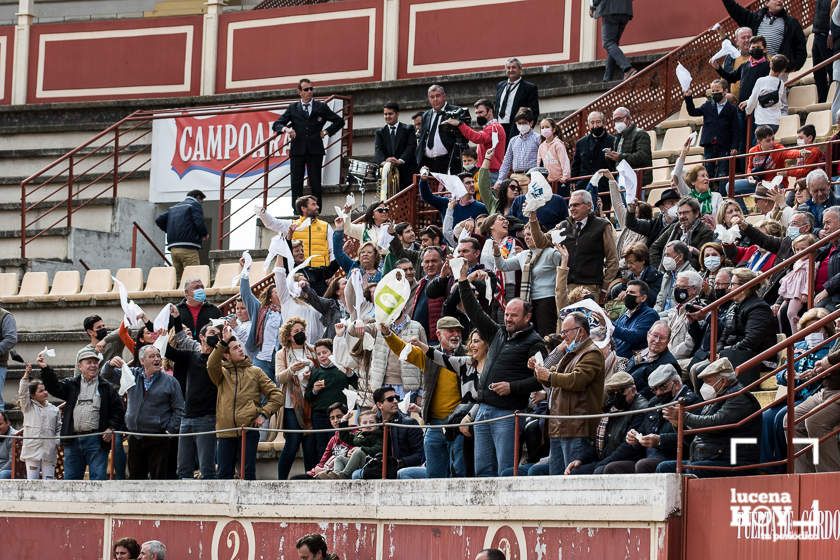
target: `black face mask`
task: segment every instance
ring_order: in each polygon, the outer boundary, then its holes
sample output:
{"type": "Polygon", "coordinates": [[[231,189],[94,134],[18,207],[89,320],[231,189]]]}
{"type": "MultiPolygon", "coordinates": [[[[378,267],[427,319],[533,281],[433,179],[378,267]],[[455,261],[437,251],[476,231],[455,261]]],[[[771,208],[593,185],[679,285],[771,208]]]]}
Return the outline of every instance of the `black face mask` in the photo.
{"type": "Polygon", "coordinates": [[[487,124],[488,120],[486,117],[476,117],[476,121],[478,125],[483,127],[484,126],[487,124]]]}
{"type": "Polygon", "coordinates": [[[592,135],[596,137],[600,137],[604,134],[605,130],[605,128],[601,126],[602,127],[593,127],[591,130],[592,135]]]}
{"type": "Polygon", "coordinates": [[[636,295],[630,294],[626,294],[624,297],[624,304],[627,309],[632,310],[637,308],[638,304],[638,300],[636,295]]]}
{"type": "Polygon", "coordinates": [[[295,333],[292,338],[296,345],[303,345],[306,340],[306,333],[302,331],[295,333]]]}
{"type": "Polygon", "coordinates": [[[719,299],[725,296],[728,290],[724,289],[715,289],[714,292],[714,296],[715,300],[719,299]]]}
{"type": "Polygon", "coordinates": [[[713,93],[711,97],[714,102],[719,104],[723,100],[724,94],[719,92],[715,92],[717,93],[713,93]]]}
{"type": "Polygon", "coordinates": [[[689,295],[687,290],[683,288],[674,288],[674,298],[677,303],[682,304],[689,300],[689,295]]]}
{"type": "Polygon", "coordinates": [[[106,328],[100,328],[95,331],[95,335],[97,339],[97,340],[102,341],[107,336],[108,332],[106,328]]]}
{"type": "Polygon", "coordinates": [[[215,335],[210,335],[206,337],[206,343],[209,347],[214,348],[216,347],[219,341],[219,337],[215,335]]]}
{"type": "Polygon", "coordinates": [[[757,60],[763,58],[765,53],[763,49],[759,48],[751,48],[749,52],[752,58],[757,60]]]}
{"type": "Polygon", "coordinates": [[[619,410],[627,410],[630,405],[622,391],[617,393],[611,394],[608,397],[605,406],[605,411],[609,411],[611,408],[615,408],[619,410]]]}

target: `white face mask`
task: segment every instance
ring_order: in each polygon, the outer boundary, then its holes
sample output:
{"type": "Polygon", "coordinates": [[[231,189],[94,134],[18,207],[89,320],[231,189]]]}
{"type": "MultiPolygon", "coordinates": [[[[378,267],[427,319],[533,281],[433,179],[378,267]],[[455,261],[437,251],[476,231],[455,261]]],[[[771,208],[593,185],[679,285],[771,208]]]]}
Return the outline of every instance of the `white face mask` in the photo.
{"type": "Polygon", "coordinates": [[[541,128],[540,134],[546,139],[552,136],[553,132],[551,128],[541,128]]]}
{"type": "Polygon", "coordinates": [[[517,124],[517,128],[520,134],[526,134],[531,131],[531,129],[530,125],[526,124],[517,124]]]}
{"type": "Polygon", "coordinates": [[[672,206],[668,209],[667,214],[671,219],[677,219],[678,217],[678,209],[677,205],[673,205],[675,206],[672,206]]]}
{"type": "Polygon", "coordinates": [[[805,139],[797,138],[797,142],[796,140],[797,145],[801,146],[806,144],[806,140],[805,139]]]}
{"type": "Polygon", "coordinates": [[[707,269],[711,271],[715,271],[720,268],[721,262],[721,258],[718,256],[708,256],[704,258],[704,265],[707,269]]]}
{"type": "Polygon", "coordinates": [[[619,121],[614,123],[614,127],[616,132],[620,134],[624,131],[627,127],[626,123],[622,121],[619,121]]]}
{"type": "Polygon", "coordinates": [[[670,272],[675,270],[677,265],[675,259],[669,256],[665,256],[662,260],[662,265],[665,270],[670,272]]]}
{"type": "Polygon", "coordinates": [[[821,332],[815,332],[805,336],[805,341],[808,345],[808,346],[812,348],[823,342],[824,338],[824,334],[821,332]]]}
{"type": "Polygon", "coordinates": [[[699,392],[703,400],[706,401],[711,399],[715,397],[717,393],[713,386],[706,383],[704,383],[701,387],[699,392]]]}

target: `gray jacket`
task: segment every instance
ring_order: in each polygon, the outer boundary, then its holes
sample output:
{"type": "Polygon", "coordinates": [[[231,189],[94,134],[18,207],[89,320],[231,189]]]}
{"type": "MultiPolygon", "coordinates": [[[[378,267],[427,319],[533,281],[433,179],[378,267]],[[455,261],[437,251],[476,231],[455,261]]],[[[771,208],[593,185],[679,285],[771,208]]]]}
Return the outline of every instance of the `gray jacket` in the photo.
{"type": "MultiPolygon", "coordinates": [[[[11,447],[14,440],[10,437],[5,437],[0,440],[0,471],[11,470],[11,447]]],[[[18,433],[13,427],[9,426],[9,430],[6,436],[13,436],[18,433]]]]}
{"type": "Polygon", "coordinates": [[[185,406],[184,398],[178,381],[172,376],[168,375],[162,371],[156,374],[148,391],[144,390],[144,377],[143,368],[131,368],[135,376],[135,385],[127,391],[128,403],[125,417],[126,425],[129,431],[145,433],[178,433],[185,406]]]}
{"type": "Polygon", "coordinates": [[[591,0],[592,9],[594,9],[593,18],[599,18],[606,15],[625,15],[632,18],[633,14],[632,7],[632,0],[591,0]]]}
{"type": "Polygon", "coordinates": [[[8,362],[9,355],[11,351],[15,346],[17,342],[17,337],[16,322],[12,313],[4,309],[0,308],[0,367],[6,367],[8,362]]]}

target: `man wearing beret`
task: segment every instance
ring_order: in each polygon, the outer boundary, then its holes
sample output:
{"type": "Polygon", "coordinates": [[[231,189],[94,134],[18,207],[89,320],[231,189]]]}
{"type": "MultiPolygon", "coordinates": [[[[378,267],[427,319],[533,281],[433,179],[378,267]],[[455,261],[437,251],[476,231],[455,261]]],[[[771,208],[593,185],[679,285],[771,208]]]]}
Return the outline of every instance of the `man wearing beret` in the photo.
{"type": "MultiPolygon", "coordinates": [[[[708,477],[734,475],[733,471],[693,470],[691,466],[721,466],[744,465],[758,462],[759,456],[758,444],[741,443],[733,447],[730,440],[737,438],[750,438],[758,442],[761,430],[761,415],[757,416],[737,427],[698,433],[691,442],[689,458],[684,459],[684,472],[701,477],[708,477]]],[[[745,392],[739,395],[707,404],[699,411],[683,412],[683,423],[685,430],[737,424],[761,408],[753,393],[745,392]]],[[[710,401],[716,398],[738,392],[743,388],[729,359],[724,357],[709,364],[697,377],[704,383],[700,391],[704,401],[710,401]]],[[[679,407],[673,406],[663,409],[663,416],[676,427],[678,422],[679,407]]],[[[659,463],[656,473],[676,472],[676,461],[668,460],[659,463]]],[[[742,470],[736,473],[745,476],[751,472],[742,470]]]]}

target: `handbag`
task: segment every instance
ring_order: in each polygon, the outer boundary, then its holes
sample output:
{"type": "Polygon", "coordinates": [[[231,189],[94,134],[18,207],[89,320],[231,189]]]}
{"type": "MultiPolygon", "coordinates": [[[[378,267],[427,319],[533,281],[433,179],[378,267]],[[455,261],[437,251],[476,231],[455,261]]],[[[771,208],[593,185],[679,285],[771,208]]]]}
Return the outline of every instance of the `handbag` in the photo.
{"type": "MultiPolygon", "coordinates": [[[[445,420],[445,424],[460,424],[460,423],[473,407],[475,403],[470,402],[468,403],[459,403],[445,420]]],[[[445,427],[444,432],[445,436],[448,441],[454,441],[459,434],[460,436],[460,430],[456,427],[445,427]]]]}
{"type": "Polygon", "coordinates": [[[779,103],[780,97],[780,93],[783,83],[781,79],[779,79],[779,86],[776,90],[762,94],[758,96],[758,101],[759,105],[763,108],[768,108],[779,103]]]}
{"type": "MultiPolygon", "coordinates": [[[[364,479],[382,479],[382,454],[381,452],[372,457],[369,457],[362,469],[363,470],[362,477],[364,479]]],[[[397,479],[398,464],[397,459],[392,456],[388,456],[388,461],[386,473],[386,478],[391,479],[397,479]]]]}

